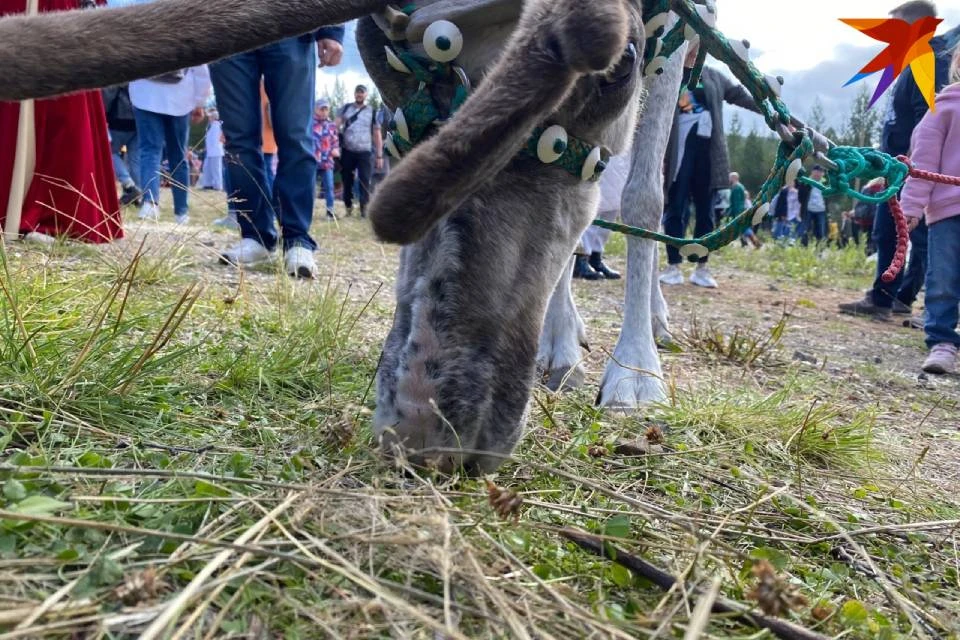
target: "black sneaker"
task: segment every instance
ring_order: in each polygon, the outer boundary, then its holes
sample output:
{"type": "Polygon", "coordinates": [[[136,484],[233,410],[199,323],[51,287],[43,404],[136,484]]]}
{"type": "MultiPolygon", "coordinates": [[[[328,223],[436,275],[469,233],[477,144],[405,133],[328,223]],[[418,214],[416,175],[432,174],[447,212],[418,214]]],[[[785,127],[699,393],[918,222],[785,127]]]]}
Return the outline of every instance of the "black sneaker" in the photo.
{"type": "Polygon", "coordinates": [[[874,304],[871,297],[868,293],[864,298],[858,301],[850,303],[843,303],[839,305],[840,312],[848,315],[874,317],[880,319],[888,319],[892,312],[890,307],[880,307],[874,304]]]}
{"type": "Polygon", "coordinates": [[[894,299],[892,303],[892,313],[898,315],[912,315],[912,308],[904,303],[897,299],[894,299]]]}
{"type": "Polygon", "coordinates": [[[142,203],[142,194],[135,186],[123,187],[123,192],[120,199],[120,206],[127,206],[132,204],[139,207],[142,203]]]}

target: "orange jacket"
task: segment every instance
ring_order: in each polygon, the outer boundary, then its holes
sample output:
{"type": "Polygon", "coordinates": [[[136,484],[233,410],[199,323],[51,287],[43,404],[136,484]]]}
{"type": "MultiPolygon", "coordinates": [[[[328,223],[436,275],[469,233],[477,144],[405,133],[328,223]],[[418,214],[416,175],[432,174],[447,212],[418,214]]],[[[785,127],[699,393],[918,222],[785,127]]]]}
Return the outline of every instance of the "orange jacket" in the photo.
{"type": "Polygon", "coordinates": [[[268,154],[277,154],[277,144],[274,136],[272,123],[270,117],[270,113],[269,102],[265,90],[263,81],[261,80],[260,92],[263,122],[262,141],[263,153],[268,154]]]}

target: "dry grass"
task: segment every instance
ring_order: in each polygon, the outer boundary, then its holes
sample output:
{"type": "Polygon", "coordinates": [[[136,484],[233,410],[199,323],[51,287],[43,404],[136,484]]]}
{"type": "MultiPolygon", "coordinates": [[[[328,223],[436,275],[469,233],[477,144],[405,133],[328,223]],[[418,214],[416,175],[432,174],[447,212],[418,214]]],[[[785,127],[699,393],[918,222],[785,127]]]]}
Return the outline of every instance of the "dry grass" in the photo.
{"type": "MultiPolygon", "coordinates": [[[[0,638],[100,638],[503,638],[741,637],[757,633],[748,623],[708,612],[710,602],[760,608],[827,637],[957,637],[960,576],[956,380],[920,380],[905,373],[922,354],[910,334],[832,317],[826,305],[851,293],[779,282],[775,301],[766,275],[720,267],[722,291],[668,290],[684,350],[664,355],[672,398],[633,417],[609,415],[591,406],[592,387],[561,397],[537,389],[526,437],[518,452],[490,479],[443,478],[387,465],[372,452],[368,427],[372,377],[392,309],[393,249],[373,244],[362,221],[317,222],[322,280],[293,284],[273,267],[242,272],[213,265],[214,250],[233,237],[204,228],[222,206],[213,195],[197,194],[193,226],[132,225],[133,237],[104,249],[60,245],[41,251],[10,244],[3,254],[5,297],[0,317],[0,638]],[[579,548],[563,534],[571,528],[601,537],[677,579],[666,592],[634,570],[579,548]],[[797,349],[816,355],[817,366],[783,357],[797,349]],[[884,345],[880,363],[867,356],[876,344],[884,345]]],[[[622,284],[578,284],[577,297],[590,324],[594,352],[587,360],[593,385],[616,335],[622,284]]]]}

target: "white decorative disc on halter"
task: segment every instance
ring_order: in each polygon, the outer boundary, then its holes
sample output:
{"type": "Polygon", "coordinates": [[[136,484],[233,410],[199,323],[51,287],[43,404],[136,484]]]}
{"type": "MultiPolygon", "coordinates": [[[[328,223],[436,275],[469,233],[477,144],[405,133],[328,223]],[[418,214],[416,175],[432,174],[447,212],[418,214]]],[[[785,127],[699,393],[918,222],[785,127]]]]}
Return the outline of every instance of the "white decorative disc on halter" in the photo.
{"type": "Polygon", "coordinates": [[[423,41],[423,47],[429,57],[438,62],[444,63],[454,61],[463,49],[463,36],[459,28],[451,22],[445,20],[441,20],[432,23],[424,32],[423,41]]]}
{"type": "Polygon", "coordinates": [[[796,180],[803,165],[802,160],[797,158],[788,166],[785,172],[785,186],[792,186],[796,180]]]}
{"type": "Polygon", "coordinates": [[[405,116],[401,108],[398,107],[395,112],[394,119],[397,134],[404,140],[408,142],[411,142],[408,126],[405,119],[405,116]]]}
{"type": "Polygon", "coordinates": [[[769,211],[770,207],[769,203],[765,203],[759,207],[758,207],[754,214],[752,221],[752,225],[757,225],[761,224],[769,211]]]}
{"type": "Polygon", "coordinates": [[[393,134],[391,133],[386,136],[385,143],[385,147],[388,153],[399,161],[401,159],[401,155],[393,139],[393,134]]]}
{"type": "Polygon", "coordinates": [[[587,181],[591,180],[596,172],[597,166],[601,163],[602,159],[601,151],[600,147],[594,147],[585,161],[583,166],[581,176],[582,180],[587,181]]]}
{"type": "Polygon", "coordinates": [[[568,143],[568,137],[564,128],[558,125],[554,125],[547,128],[542,134],[539,139],[537,147],[537,154],[539,159],[546,164],[552,163],[559,159],[567,149],[568,143]]]}
{"type": "Polygon", "coordinates": [[[693,257],[699,259],[706,258],[709,254],[709,249],[703,245],[695,243],[693,244],[686,244],[679,248],[680,255],[685,258],[689,258],[693,257]]]}
{"type": "Polygon", "coordinates": [[[645,68],[643,73],[645,77],[662,74],[669,59],[660,55],[655,56],[645,68]]]}
{"type": "Polygon", "coordinates": [[[662,12],[652,17],[648,22],[644,24],[644,32],[648,37],[654,35],[657,30],[663,28],[665,29],[670,20],[671,12],[662,12]]]}
{"type": "Polygon", "coordinates": [[[399,72],[407,74],[411,74],[411,71],[389,46],[385,46],[385,50],[388,63],[393,69],[399,72]]]}

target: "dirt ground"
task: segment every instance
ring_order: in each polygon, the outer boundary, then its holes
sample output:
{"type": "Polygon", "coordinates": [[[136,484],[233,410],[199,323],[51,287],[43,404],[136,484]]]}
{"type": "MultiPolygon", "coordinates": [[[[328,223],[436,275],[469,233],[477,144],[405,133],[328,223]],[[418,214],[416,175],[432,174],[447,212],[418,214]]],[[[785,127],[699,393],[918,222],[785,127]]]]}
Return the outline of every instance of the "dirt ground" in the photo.
{"type": "MultiPolygon", "coordinates": [[[[933,472],[932,482],[949,488],[960,489],[960,376],[930,377],[919,370],[925,354],[922,331],[901,326],[904,316],[886,322],[841,315],[836,304],[858,298],[862,291],[836,286],[812,287],[757,271],[739,269],[725,264],[722,252],[710,262],[720,288],[708,291],[688,283],[664,289],[671,313],[671,330],[681,339],[693,322],[728,332],[735,327],[764,332],[787,314],[787,327],[777,356],[795,365],[818,369],[827,374],[835,387],[824,392],[843,391],[845,398],[861,406],[877,405],[880,413],[877,423],[893,443],[902,443],[909,463],[929,444],[923,464],[933,472]]],[[[369,304],[368,318],[381,318],[361,332],[365,339],[378,344],[387,333],[392,312],[398,247],[375,242],[368,222],[338,209],[339,219],[332,222],[317,214],[312,232],[319,246],[316,256],[321,277],[313,283],[290,283],[296,287],[331,287],[357,304],[369,304]]],[[[225,209],[222,193],[198,192],[193,194],[191,223],[182,227],[172,224],[167,203],[160,223],[142,223],[131,210],[126,215],[128,236],[113,246],[98,250],[112,254],[131,255],[143,240],[159,254],[175,254],[181,275],[222,290],[225,296],[233,295],[240,286],[273,287],[286,278],[277,278],[278,265],[262,265],[242,273],[217,263],[217,252],[236,240],[236,234],[210,225],[225,209]]],[[[591,353],[584,353],[590,390],[597,387],[607,358],[616,343],[622,321],[624,280],[595,282],[573,281],[577,306],[587,324],[591,353]]],[[[713,381],[694,354],[662,352],[666,379],[690,389],[713,381]]],[[[614,237],[608,248],[607,262],[618,271],[625,271],[625,241],[614,237]]],[[[754,251],[733,245],[723,251],[754,251]]],[[[864,263],[865,282],[873,266],[864,263]]]]}

